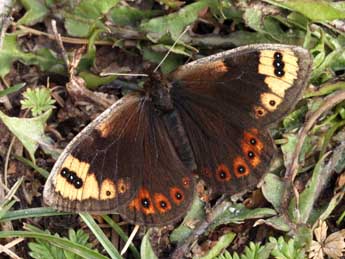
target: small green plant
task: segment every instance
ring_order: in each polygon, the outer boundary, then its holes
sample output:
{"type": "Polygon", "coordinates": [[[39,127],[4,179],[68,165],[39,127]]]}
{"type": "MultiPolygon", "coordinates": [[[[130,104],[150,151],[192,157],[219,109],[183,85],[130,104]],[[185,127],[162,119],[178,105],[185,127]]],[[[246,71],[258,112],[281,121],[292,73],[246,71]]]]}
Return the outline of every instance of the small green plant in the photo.
{"type": "Polygon", "coordinates": [[[239,255],[236,251],[233,255],[228,251],[223,252],[223,253],[215,258],[213,259],[266,259],[270,258],[281,259],[302,259],[306,258],[304,249],[298,248],[295,244],[295,239],[289,239],[287,242],[282,236],[277,239],[271,236],[268,243],[264,244],[250,242],[248,246],[244,248],[244,253],[239,255]]]}
{"type": "MultiPolygon", "coordinates": [[[[42,239],[36,239],[36,241],[28,244],[30,251],[29,253],[32,258],[37,259],[49,259],[53,258],[62,259],[79,259],[84,258],[76,254],[67,251],[62,248],[53,245],[49,242],[42,239]]],[[[69,231],[69,237],[68,235],[69,240],[81,245],[91,248],[92,244],[88,243],[89,235],[85,233],[85,232],[81,230],[75,231],[71,228],[69,231]]],[[[54,234],[57,236],[59,234],[54,234]]]]}
{"type": "Polygon", "coordinates": [[[29,109],[34,117],[35,117],[43,113],[48,110],[54,109],[55,108],[54,104],[55,100],[51,98],[51,89],[45,87],[43,88],[36,88],[34,89],[28,88],[23,94],[24,99],[21,102],[23,110],[24,109],[29,109]]]}

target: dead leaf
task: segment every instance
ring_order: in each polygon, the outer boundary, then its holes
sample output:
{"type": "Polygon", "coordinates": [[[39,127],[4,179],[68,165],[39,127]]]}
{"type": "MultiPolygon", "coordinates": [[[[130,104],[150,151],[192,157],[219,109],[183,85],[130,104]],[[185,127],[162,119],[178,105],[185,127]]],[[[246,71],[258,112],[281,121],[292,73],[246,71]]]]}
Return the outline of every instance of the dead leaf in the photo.
{"type": "Polygon", "coordinates": [[[338,231],[333,233],[327,237],[327,233],[328,227],[325,221],[319,221],[318,227],[315,228],[314,233],[316,240],[312,241],[309,251],[309,258],[316,259],[323,259],[327,256],[334,259],[340,259],[345,251],[345,230],[338,231]]]}

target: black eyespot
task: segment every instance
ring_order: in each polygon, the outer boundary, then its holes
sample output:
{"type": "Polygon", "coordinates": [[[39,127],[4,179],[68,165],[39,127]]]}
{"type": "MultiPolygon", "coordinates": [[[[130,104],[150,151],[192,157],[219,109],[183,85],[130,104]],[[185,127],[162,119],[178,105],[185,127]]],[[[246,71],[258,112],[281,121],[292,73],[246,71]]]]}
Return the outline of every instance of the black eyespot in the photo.
{"type": "Polygon", "coordinates": [[[273,62],[273,66],[277,69],[283,69],[285,65],[283,61],[279,60],[274,60],[273,62]]]}
{"type": "Polygon", "coordinates": [[[263,115],[263,111],[262,110],[258,110],[258,114],[261,115],[263,115]]]}
{"type": "Polygon", "coordinates": [[[275,106],[276,102],[274,100],[270,100],[269,103],[271,106],[275,106]]]}
{"type": "Polygon", "coordinates": [[[283,70],[275,68],[277,69],[274,70],[274,74],[279,77],[280,77],[284,76],[285,72],[283,70]]]}
{"type": "Polygon", "coordinates": [[[109,196],[111,195],[111,193],[108,189],[108,191],[106,191],[106,195],[109,196]]]}
{"type": "Polygon", "coordinates": [[[81,179],[80,178],[76,178],[73,183],[76,189],[77,188],[78,189],[82,187],[83,183],[81,179]]]}
{"type": "Polygon", "coordinates": [[[148,208],[150,207],[150,203],[148,199],[145,198],[141,200],[141,203],[143,207],[148,208]]]}
{"type": "Polygon", "coordinates": [[[249,158],[254,158],[255,156],[254,152],[250,151],[249,151],[247,155],[248,155],[249,158]]]}
{"type": "Polygon", "coordinates": [[[160,201],[160,205],[162,208],[166,208],[167,207],[167,203],[164,201],[160,201]]]}
{"type": "Polygon", "coordinates": [[[182,194],[180,192],[176,192],[175,196],[177,200],[181,200],[182,198],[182,194]]]}
{"type": "Polygon", "coordinates": [[[250,139],[250,144],[255,145],[257,142],[255,138],[251,138],[253,139],[250,139]]]}
{"type": "Polygon", "coordinates": [[[274,55],[274,59],[278,60],[282,60],[282,56],[283,57],[281,53],[279,52],[275,52],[274,55]]]}
{"type": "Polygon", "coordinates": [[[238,166],[237,170],[239,171],[237,172],[244,173],[245,171],[245,167],[240,165],[241,166],[238,166]]]}
{"type": "Polygon", "coordinates": [[[74,172],[70,172],[69,176],[67,177],[67,181],[70,183],[74,183],[75,180],[77,176],[76,175],[74,172]]]}
{"type": "Polygon", "coordinates": [[[68,177],[70,172],[67,168],[63,168],[61,171],[60,175],[61,173],[61,177],[62,175],[65,179],[66,178],[68,177]]]}

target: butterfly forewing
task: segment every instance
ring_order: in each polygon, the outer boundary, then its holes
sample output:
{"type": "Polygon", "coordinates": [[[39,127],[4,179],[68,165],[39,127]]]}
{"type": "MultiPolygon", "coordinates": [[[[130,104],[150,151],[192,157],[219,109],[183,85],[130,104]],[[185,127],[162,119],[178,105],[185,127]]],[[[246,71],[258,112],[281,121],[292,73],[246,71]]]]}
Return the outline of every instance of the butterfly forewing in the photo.
{"type": "Polygon", "coordinates": [[[218,192],[237,193],[256,185],[261,177],[265,173],[274,154],[274,145],[267,129],[267,125],[278,120],[292,108],[308,82],[311,66],[311,59],[307,51],[301,48],[282,45],[267,45],[263,44],[244,47],[214,55],[188,64],[179,68],[171,77],[174,81],[171,93],[176,108],[179,112],[192,147],[197,166],[196,173],[202,177],[208,185],[218,192]]]}
{"type": "Polygon", "coordinates": [[[185,94],[191,93],[190,98],[202,98],[206,101],[211,101],[225,110],[233,116],[237,115],[242,117],[247,116],[257,121],[255,123],[265,126],[278,120],[291,109],[298,100],[301,93],[308,82],[311,68],[311,57],[307,50],[300,47],[284,45],[258,44],[260,45],[251,45],[224,52],[198,60],[183,66],[178,69],[172,75],[172,80],[177,80],[176,84],[183,87],[175,87],[173,90],[177,89],[185,94]]]}
{"type": "Polygon", "coordinates": [[[44,194],[45,203],[60,210],[69,211],[107,212],[112,211],[120,205],[125,203],[134,195],[142,176],[127,173],[138,171],[144,161],[142,156],[143,148],[141,144],[144,136],[138,128],[141,124],[140,117],[142,104],[142,100],[137,96],[133,95],[129,95],[118,102],[107,110],[95,120],[91,123],[68,145],[63,153],[55,164],[45,187],[44,194]]]}

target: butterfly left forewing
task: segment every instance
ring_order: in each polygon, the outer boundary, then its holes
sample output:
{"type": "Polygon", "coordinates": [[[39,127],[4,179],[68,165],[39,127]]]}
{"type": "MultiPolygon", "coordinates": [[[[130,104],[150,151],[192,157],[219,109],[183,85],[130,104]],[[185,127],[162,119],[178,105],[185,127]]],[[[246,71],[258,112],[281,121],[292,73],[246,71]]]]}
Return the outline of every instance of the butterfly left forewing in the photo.
{"type": "Polygon", "coordinates": [[[124,218],[133,223],[154,226],[165,225],[176,221],[185,214],[191,203],[194,191],[194,186],[190,171],[183,164],[177,155],[169,137],[163,121],[156,112],[152,102],[143,96],[130,95],[125,97],[102,114],[82,131],[66,148],[56,163],[45,186],[44,193],[44,199],[46,204],[59,210],[77,212],[84,211],[95,213],[119,212],[124,218]],[[69,179],[71,174],[73,179],[69,179]]]}
{"type": "Polygon", "coordinates": [[[140,180],[141,175],[134,175],[130,172],[135,172],[143,162],[141,155],[143,151],[140,144],[143,140],[143,136],[138,129],[141,123],[140,119],[142,100],[139,96],[133,95],[129,95],[113,105],[91,123],[72,140],[61,155],[55,164],[45,186],[44,193],[44,200],[46,204],[59,210],[77,212],[81,211],[98,212],[107,212],[114,211],[118,206],[123,204],[129,200],[135,193],[140,180]]]}

